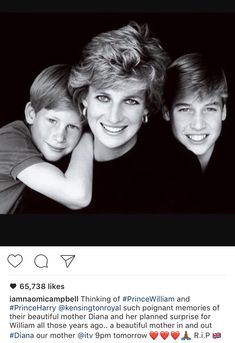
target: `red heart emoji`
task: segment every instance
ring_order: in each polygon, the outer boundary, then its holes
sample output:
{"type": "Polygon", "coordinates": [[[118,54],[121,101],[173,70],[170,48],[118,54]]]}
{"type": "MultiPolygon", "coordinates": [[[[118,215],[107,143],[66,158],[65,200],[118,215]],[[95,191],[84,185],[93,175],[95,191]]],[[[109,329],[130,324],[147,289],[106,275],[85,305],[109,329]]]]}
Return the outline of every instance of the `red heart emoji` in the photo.
{"type": "Polygon", "coordinates": [[[165,331],[161,331],[160,333],[161,337],[165,340],[169,335],[169,332],[167,331],[163,332],[165,331]]]}
{"type": "Polygon", "coordinates": [[[174,332],[173,330],[171,333],[171,335],[175,340],[179,337],[180,333],[179,331],[174,332]]]}
{"type": "Polygon", "coordinates": [[[156,331],[151,331],[149,334],[152,339],[155,340],[157,338],[158,334],[158,332],[156,331]]]}

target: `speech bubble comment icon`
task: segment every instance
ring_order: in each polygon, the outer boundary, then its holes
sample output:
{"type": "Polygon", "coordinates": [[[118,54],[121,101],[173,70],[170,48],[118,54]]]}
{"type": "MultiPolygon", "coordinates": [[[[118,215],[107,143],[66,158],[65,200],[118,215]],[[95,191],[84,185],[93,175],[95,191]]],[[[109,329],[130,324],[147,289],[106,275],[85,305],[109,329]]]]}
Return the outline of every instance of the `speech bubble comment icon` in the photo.
{"type": "Polygon", "coordinates": [[[7,261],[15,268],[21,264],[23,260],[23,259],[22,255],[18,254],[17,255],[11,254],[7,257],[7,261]]]}
{"type": "Polygon", "coordinates": [[[34,259],[34,262],[37,267],[40,268],[47,268],[48,266],[48,259],[45,255],[41,254],[37,255],[34,259]]]}

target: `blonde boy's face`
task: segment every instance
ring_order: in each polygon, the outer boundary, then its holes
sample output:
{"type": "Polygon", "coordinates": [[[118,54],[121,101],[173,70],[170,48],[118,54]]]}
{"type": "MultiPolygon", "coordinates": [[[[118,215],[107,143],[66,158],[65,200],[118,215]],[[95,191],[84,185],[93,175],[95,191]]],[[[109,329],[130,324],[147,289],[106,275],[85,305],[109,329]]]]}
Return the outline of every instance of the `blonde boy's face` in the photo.
{"type": "Polygon", "coordinates": [[[200,158],[210,156],[213,150],[215,143],[221,132],[222,126],[222,122],[226,117],[226,106],[222,104],[222,99],[217,95],[210,97],[206,97],[202,99],[197,98],[194,94],[186,94],[185,96],[175,99],[169,115],[172,131],[175,137],[189,150],[196,154],[200,160],[200,158]]]}
{"type": "Polygon", "coordinates": [[[59,110],[53,110],[41,109],[36,115],[34,112],[34,117],[30,119],[30,123],[26,115],[27,122],[31,125],[31,131],[33,142],[42,153],[46,160],[51,161],[56,161],[60,159],[64,156],[68,154],[74,149],[78,142],[81,136],[82,131],[81,127],[81,123],[79,115],[76,111],[71,109],[59,110]]]}

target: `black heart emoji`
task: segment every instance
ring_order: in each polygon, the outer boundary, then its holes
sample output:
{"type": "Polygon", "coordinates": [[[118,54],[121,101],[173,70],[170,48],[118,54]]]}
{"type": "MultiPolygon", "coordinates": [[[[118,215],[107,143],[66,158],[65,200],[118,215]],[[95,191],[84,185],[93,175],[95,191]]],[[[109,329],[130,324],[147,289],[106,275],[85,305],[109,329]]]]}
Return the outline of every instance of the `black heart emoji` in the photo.
{"type": "Polygon", "coordinates": [[[10,286],[13,290],[16,286],[16,284],[15,283],[11,283],[10,286]]]}

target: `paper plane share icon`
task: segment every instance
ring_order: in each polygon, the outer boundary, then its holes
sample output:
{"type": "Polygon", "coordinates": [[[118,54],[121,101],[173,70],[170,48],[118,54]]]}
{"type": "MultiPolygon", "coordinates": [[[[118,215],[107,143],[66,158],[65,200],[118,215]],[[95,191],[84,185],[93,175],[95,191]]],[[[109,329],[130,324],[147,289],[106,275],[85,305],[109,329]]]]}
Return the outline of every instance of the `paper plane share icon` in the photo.
{"type": "Polygon", "coordinates": [[[68,268],[74,259],[75,257],[75,255],[60,255],[65,262],[67,268],[68,268]]]}

